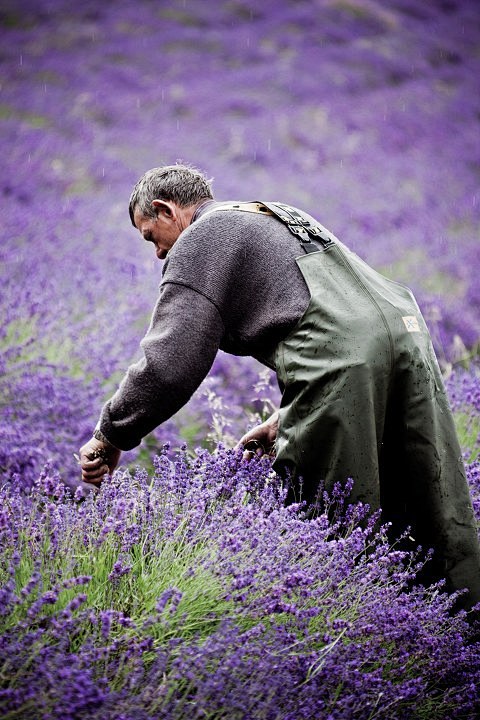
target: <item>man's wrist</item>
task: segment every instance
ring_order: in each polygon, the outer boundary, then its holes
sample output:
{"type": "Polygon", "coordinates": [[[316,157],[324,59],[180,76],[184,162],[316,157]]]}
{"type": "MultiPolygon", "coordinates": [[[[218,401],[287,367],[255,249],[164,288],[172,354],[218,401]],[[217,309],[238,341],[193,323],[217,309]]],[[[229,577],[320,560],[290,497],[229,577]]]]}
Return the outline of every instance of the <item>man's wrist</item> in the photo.
{"type": "Polygon", "coordinates": [[[93,436],[94,438],[108,447],[118,450],[118,448],[111,443],[101,431],[97,426],[94,431],[93,436]]]}

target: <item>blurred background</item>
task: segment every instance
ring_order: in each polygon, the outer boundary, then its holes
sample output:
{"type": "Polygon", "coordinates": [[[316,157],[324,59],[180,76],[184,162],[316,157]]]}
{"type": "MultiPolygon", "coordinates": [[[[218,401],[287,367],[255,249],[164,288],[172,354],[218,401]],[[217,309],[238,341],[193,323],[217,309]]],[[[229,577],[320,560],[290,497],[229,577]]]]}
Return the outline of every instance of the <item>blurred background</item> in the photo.
{"type": "MultiPolygon", "coordinates": [[[[284,201],[306,209],[378,270],[413,287],[428,322],[445,376],[477,356],[480,333],[480,245],[478,236],[480,201],[480,8],[477,0],[235,0],[213,3],[200,0],[119,0],[110,2],[53,0],[0,0],[0,119],[1,137],[0,192],[2,196],[0,374],[0,468],[28,483],[49,458],[67,478],[78,473],[71,455],[90,436],[101,407],[139,351],[138,344],[147,327],[161,277],[161,265],[130,224],[127,204],[133,184],[148,168],[177,161],[192,163],[212,178],[217,199],[284,201]]],[[[209,377],[186,408],[149,438],[127,461],[144,459],[164,442],[202,444],[210,439],[231,442],[279,397],[273,377],[253,361],[220,354],[209,377]]]]}

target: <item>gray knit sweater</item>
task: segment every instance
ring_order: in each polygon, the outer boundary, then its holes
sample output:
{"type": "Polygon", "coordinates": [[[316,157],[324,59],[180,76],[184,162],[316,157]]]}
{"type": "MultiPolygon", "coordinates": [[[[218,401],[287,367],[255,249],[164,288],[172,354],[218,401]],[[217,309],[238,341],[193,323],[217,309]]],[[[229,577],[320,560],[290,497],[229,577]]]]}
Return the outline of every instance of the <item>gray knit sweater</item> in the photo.
{"type": "Polygon", "coordinates": [[[309,304],[309,291],[294,259],[303,253],[295,236],[275,217],[236,210],[225,210],[203,214],[222,203],[208,201],[198,208],[189,227],[183,231],[170,251],[164,265],[159,295],[147,333],[141,343],[144,357],[129,368],[117,391],[103,408],[100,423],[101,431],[113,445],[125,451],[137,446],[143,437],[174,414],[186,403],[208,373],[219,348],[234,355],[251,355],[265,364],[277,345],[302,316],[309,304]]]}

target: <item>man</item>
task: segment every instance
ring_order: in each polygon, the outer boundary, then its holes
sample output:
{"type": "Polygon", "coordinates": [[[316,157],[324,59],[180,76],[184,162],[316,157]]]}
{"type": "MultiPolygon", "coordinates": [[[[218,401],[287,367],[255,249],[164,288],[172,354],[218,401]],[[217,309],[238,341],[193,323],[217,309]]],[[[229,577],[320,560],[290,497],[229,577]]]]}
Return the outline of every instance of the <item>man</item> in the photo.
{"type": "Polygon", "coordinates": [[[428,331],[410,290],[377,274],[311,216],[279,203],[215,203],[207,179],[195,169],[178,165],[152,169],[139,180],[130,197],[130,219],[146,241],[153,243],[158,259],[165,259],[159,298],[147,333],[141,344],[145,356],[130,368],[114,396],[106,403],[92,439],[80,449],[83,481],[97,483],[117,466],[121,451],[136,447],[143,437],[182,408],[207,374],[219,348],[232,354],[251,355],[276,371],[282,393],[281,409],[268,420],[246,434],[239,442],[275,453],[275,469],[292,474],[294,492],[303,477],[303,497],[312,504],[322,482],[329,491],[335,482],[354,478],[353,500],[380,507],[399,533],[408,525],[416,542],[435,549],[431,578],[446,577],[449,589],[468,587],[467,606],[480,600],[480,555],[473,513],[457,438],[428,331]]]}

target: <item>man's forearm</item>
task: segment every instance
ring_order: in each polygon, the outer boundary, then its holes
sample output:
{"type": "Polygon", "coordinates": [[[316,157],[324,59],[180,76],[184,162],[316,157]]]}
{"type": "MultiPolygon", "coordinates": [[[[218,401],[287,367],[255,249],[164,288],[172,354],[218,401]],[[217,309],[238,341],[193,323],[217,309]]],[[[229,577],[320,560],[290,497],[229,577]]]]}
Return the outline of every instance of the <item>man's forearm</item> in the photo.
{"type": "Polygon", "coordinates": [[[98,427],[108,441],[121,450],[129,450],[140,444],[142,438],[175,413],[186,403],[210,370],[224,332],[223,322],[215,306],[205,297],[186,287],[168,283],[162,290],[161,297],[154,311],[150,328],[142,343],[144,357],[129,369],[118,390],[103,408],[98,427]]]}
{"type": "Polygon", "coordinates": [[[99,422],[96,427],[93,434],[93,438],[94,438],[108,447],[111,447],[117,450],[121,450],[118,448],[112,443],[110,441],[104,434],[101,430],[99,426],[101,422],[99,422]]]}

